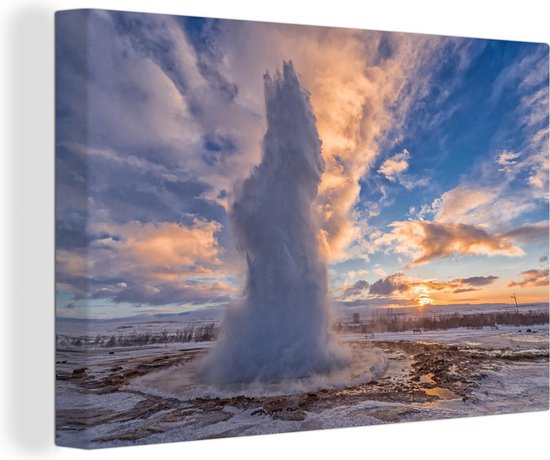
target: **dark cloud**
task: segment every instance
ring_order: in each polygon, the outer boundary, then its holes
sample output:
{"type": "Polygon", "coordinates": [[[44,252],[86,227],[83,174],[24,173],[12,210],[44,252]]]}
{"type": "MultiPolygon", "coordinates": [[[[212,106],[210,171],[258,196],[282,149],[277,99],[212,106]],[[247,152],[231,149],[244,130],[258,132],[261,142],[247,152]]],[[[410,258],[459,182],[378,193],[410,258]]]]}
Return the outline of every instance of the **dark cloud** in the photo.
{"type": "Polygon", "coordinates": [[[542,263],[548,262],[548,256],[544,255],[546,256],[543,256],[539,258],[539,262],[542,263]]]}
{"type": "Polygon", "coordinates": [[[82,248],[87,246],[89,240],[86,234],[87,214],[82,212],[72,211],[74,212],[69,211],[64,213],[58,212],[58,216],[56,220],[56,248],[61,249],[82,248]]]}
{"type": "Polygon", "coordinates": [[[430,289],[440,291],[447,290],[452,290],[453,293],[459,293],[477,290],[481,286],[489,285],[498,279],[498,276],[490,275],[486,276],[477,276],[466,278],[456,278],[449,281],[428,281],[416,284],[427,285],[430,289]]]}
{"type": "Polygon", "coordinates": [[[115,285],[111,287],[112,291],[110,294],[106,291],[94,293],[96,297],[103,298],[107,297],[116,302],[128,302],[137,304],[148,305],[189,304],[202,304],[206,303],[213,304],[227,303],[232,299],[228,294],[229,290],[218,283],[206,283],[190,282],[180,286],[167,283],[164,284],[145,282],[133,284],[122,289],[115,285]]]}
{"type": "Polygon", "coordinates": [[[381,36],[378,47],[378,50],[376,54],[377,62],[382,63],[391,58],[394,53],[397,47],[394,41],[393,34],[389,33],[382,33],[381,36]]]}
{"type": "Polygon", "coordinates": [[[491,284],[496,280],[499,278],[496,276],[491,275],[487,276],[477,276],[461,279],[459,279],[453,280],[458,282],[461,284],[465,284],[473,286],[482,286],[491,284]]]}
{"type": "Polygon", "coordinates": [[[395,292],[404,292],[410,289],[411,284],[407,281],[402,273],[397,273],[378,280],[371,285],[369,291],[370,294],[387,296],[392,294],[395,292]]]}
{"type": "Polygon", "coordinates": [[[358,280],[351,286],[345,289],[342,295],[344,298],[351,297],[363,294],[369,287],[369,283],[365,280],[358,280]]]}
{"type": "Polygon", "coordinates": [[[237,149],[236,143],[230,135],[217,132],[208,132],[203,138],[203,146],[205,150],[202,157],[206,164],[210,166],[221,165],[225,162],[226,158],[238,151],[237,149]]]}
{"type": "MultiPolygon", "coordinates": [[[[81,276],[69,277],[62,274],[57,278],[57,285],[70,292],[77,299],[103,299],[114,302],[128,302],[140,305],[195,304],[217,304],[229,302],[235,295],[234,290],[226,284],[213,281],[188,281],[184,283],[163,283],[141,278],[128,273],[121,277],[98,277],[94,276],[86,277],[81,276]]],[[[76,301],[71,301],[64,308],[75,308],[76,301]]]]}
{"type": "MultiPolygon", "coordinates": [[[[83,10],[73,10],[56,15],[55,40],[55,79],[56,91],[55,95],[56,101],[55,107],[56,125],[56,142],[59,147],[59,139],[67,144],[85,142],[87,131],[86,119],[87,113],[81,107],[87,96],[88,73],[87,56],[83,51],[88,45],[88,35],[81,32],[86,29],[89,16],[88,12],[83,10]]],[[[65,172],[70,174],[71,170],[65,170],[61,168],[56,168],[56,173],[65,172]]]]}
{"type": "Polygon", "coordinates": [[[477,288],[460,288],[452,291],[454,293],[462,293],[475,291],[479,291],[481,289],[477,288]]]}
{"type": "Polygon", "coordinates": [[[389,304],[403,306],[413,306],[418,304],[412,299],[404,299],[394,298],[387,296],[377,296],[375,297],[370,297],[367,299],[361,298],[350,300],[344,300],[336,301],[335,303],[339,308],[343,308],[364,307],[366,304],[370,307],[376,307],[385,308],[389,304]]]}
{"type": "Polygon", "coordinates": [[[199,215],[208,219],[225,222],[226,212],[221,205],[211,200],[203,199],[204,195],[212,190],[212,186],[200,180],[167,173],[170,169],[170,160],[163,163],[162,154],[155,160],[142,166],[143,157],[136,157],[122,150],[116,157],[97,155],[90,156],[90,171],[87,183],[88,197],[93,199],[94,207],[103,210],[105,217],[115,222],[124,222],[135,220],[142,222],[153,221],[171,221],[184,222],[187,215],[199,215]]]}
{"type": "Polygon", "coordinates": [[[541,270],[535,269],[525,271],[521,272],[523,278],[519,281],[510,282],[508,285],[510,287],[549,287],[550,284],[549,279],[549,269],[543,269],[541,270]]]}
{"type": "MultiPolygon", "coordinates": [[[[166,16],[78,11],[58,16],[56,32],[56,83],[63,91],[56,91],[56,280],[58,292],[70,293],[76,301],[89,298],[157,305],[168,303],[220,302],[233,293],[232,287],[216,281],[213,272],[221,264],[219,256],[226,253],[219,244],[229,242],[226,210],[216,198],[227,199],[228,183],[218,187],[219,176],[214,168],[226,169],[225,158],[238,151],[238,140],[228,133],[220,131],[208,114],[203,121],[195,114],[204,112],[199,105],[205,101],[220,112],[219,100],[232,100],[238,90],[207,69],[206,60],[217,56],[213,47],[201,49],[199,70],[213,86],[198,92],[189,89],[188,74],[194,63],[180,57],[185,45],[184,33],[172,18],[166,16]],[[167,76],[183,97],[167,99],[166,88],[159,90],[158,84],[172,85],[163,76],[167,76]],[[212,281],[197,282],[192,279],[197,275],[212,274],[212,281]],[[190,238],[194,246],[178,247],[180,238],[190,238]],[[174,262],[172,267],[163,267],[171,262],[157,260],[159,252],[174,262]],[[81,30],[87,30],[96,38],[89,42],[81,30]],[[145,252],[132,245],[132,240],[146,248],[145,252]],[[201,126],[208,122],[208,131],[201,126]]],[[[214,29],[203,28],[202,36],[214,34],[214,29]]]]}
{"type": "Polygon", "coordinates": [[[221,20],[194,18],[173,18],[166,20],[156,15],[124,12],[125,13],[111,12],[117,31],[128,39],[135,52],[147,57],[157,64],[172,81],[180,93],[188,102],[190,110],[197,115],[203,111],[200,96],[190,91],[190,84],[181,60],[177,52],[178,44],[177,34],[172,25],[172,21],[180,26],[181,32],[185,34],[196,54],[198,71],[209,84],[210,88],[218,93],[227,101],[232,101],[238,95],[238,87],[221,74],[217,69],[223,57],[223,53],[218,43],[222,25],[221,20]]]}
{"type": "Polygon", "coordinates": [[[525,225],[512,230],[504,234],[505,238],[510,238],[517,241],[525,243],[540,242],[548,241],[549,235],[549,222],[547,221],[531,224],[525,225]]]}

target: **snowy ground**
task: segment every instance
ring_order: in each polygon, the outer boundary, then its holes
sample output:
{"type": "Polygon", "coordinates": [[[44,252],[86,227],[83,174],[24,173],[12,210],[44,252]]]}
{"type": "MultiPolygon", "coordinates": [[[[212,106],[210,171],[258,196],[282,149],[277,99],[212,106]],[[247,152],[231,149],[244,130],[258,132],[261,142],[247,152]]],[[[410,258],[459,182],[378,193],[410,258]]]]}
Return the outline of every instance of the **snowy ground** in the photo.
{"type": "MultiPolygon", "coordinates": [[[[211,342],[159,344],[140,347],[99,348],[87,347],[80,349],[58,346],[57,361],[57,444],[84,447],[102,447],[329,428],[528,411],[549,410],[548,325],[522,327],[501,327],[497,329],[457,329],[417,333],[383,333],[372,335],[348,335],[341,337],[353,351],[353,364],[348,374],[283,383],[278,385],[216,388],[196,382],[196,371],[211,342]]],[[[82,333],[74,329],[57,332],[67,334],[82,333]]]]}

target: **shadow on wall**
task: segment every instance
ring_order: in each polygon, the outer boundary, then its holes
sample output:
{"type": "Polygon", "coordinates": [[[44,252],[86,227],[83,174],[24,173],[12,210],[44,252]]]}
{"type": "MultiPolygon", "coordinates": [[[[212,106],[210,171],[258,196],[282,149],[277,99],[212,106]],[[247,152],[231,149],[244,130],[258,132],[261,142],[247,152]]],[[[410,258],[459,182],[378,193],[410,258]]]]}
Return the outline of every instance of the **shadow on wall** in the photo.
{"type": "Polygon", "coordinates": [[[3,41],[7,49],[7,62],[3,63],[3,70],[8,75],[5,99],[8,126],[6,142],[3,147],[3,154],[7,156],[5,177],[2,182],[7,203],[7,214],[3,222],[8,237],[3,241],[7,276],[5,297],[2,302],[7,311],[3,336],[7,367],[1,371],[6,382],[2,415],[5,419],[5,435],[9,443],[30,454],[54,449],[54,196],[54,11],[50,8],[38,5],[32,6],[25,5],[6,19],[7,26],[3,30],[3,41]]]}

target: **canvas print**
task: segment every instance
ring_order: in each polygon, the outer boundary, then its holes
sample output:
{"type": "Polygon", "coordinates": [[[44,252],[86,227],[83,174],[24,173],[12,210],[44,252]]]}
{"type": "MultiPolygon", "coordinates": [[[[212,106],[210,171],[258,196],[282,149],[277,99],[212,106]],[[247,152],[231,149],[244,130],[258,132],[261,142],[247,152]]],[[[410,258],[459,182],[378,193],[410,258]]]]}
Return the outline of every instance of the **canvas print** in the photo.
{"type": "Polygon", "coordinates": [[[74,10],[56,14],[56,443],[65,446],[95,448],[546,410],[549,406],[548,327],[549,260],[548,45],[544,44],[96,10],[74,10]]]}

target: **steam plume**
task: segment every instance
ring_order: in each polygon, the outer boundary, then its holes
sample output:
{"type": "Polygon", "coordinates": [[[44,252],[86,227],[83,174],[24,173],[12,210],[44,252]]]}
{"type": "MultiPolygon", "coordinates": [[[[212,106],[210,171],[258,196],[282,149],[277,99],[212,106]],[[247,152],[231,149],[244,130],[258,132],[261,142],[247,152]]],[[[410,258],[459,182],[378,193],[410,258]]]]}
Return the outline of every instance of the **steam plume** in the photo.
{"type": "Polygon", "coordinates": [[[307,92],[302,87],[291,62],[284,62],[282,75],[278,72],[272,77],[266,73],[264,79],[268,129],[263,140],[263,157],[261,162],[244,182],[240,195],[233,206],[231,218],[238,248],[246,258],[248,271],[244,301],[240,307],[228,312],[221,329],[219,340],[204,362],[202,374],[207,380],[216,383],[233,383],[257,381],[277,381],[289,378],[299,378],[330,371],[344,366],[347,362],[347,356],[335,346],[329,331],[330,321],[330,308],[327,296],[327,276],[325,264],[321,260],[317,242],[318,225],[313,207],[324,167],[321,151],[321,145],[307,92]]]}

